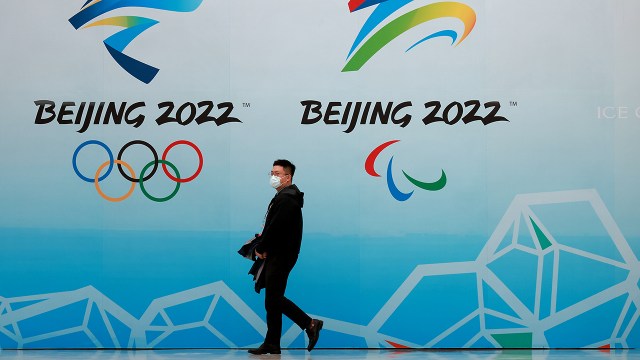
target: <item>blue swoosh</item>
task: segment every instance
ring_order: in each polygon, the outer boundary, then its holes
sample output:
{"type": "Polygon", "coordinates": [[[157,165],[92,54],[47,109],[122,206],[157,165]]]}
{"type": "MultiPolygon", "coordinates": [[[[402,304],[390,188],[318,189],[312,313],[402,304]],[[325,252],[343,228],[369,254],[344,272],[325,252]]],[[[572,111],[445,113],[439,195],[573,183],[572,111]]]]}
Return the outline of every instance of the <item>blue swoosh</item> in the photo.
{"type": "Polygon", "coordinates": [[[440,37],[450,37],[452,40],[452,45],[454,44],[456,39],[457,39],[457,34],[455,31],[451,30],[444,30],[437,32],[430,35],[417,42],[407,49],[405,52],[407,52],[416,46],[423,42],[433,38],[440,37]]]}
{"type": "Polygon", "coordinates": [[[393,13],[413,0],[399,0],[395,1],[387,1],[378,5],[363,26],[356,38],[347,56],[347,59],[364,39],[367,36],[383,21],[393,13]]]}
{"type": "Polygon", "coordinates": [[[178,1],[174,0],[111,0],[113,1],[103,0],[83,9],[68,20],[76,30],[93,19],[110,11],[121,8],[128,7],[138,7],[173,11],[180,12],[188,12],[196,10],[202,2],[202,0],[182,0],[178,1]]]}
{"type": "Polygon", "coordinates": [[[412,191],[409,193],[404,193],[399,190],[395,184],[393,180],[392,173],[392,164],[393,158],[392,156],[388,164],[387,173],[387,182],[389,190],[391,194],[396,200],[401,201],[405,201],[409,199],[412,195],[414,191],[412,191]]]}

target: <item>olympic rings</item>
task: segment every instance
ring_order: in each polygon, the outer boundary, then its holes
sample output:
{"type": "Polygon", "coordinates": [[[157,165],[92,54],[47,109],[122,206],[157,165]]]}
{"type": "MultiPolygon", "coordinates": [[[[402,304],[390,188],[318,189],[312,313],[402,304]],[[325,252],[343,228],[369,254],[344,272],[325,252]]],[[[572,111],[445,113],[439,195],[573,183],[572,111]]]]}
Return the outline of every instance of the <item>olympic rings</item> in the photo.
{"type": "Polygon", "coordinates": [[[109,147],[103,142],[96,140],[88,140],[79,145],[73,153],[72,162],[74,171],[79,178],[87,182],[93,182],[99,195],[105,199],[112,202],[117,202],[122,201],[130,197],[134,190],[136,183],[140,183],[140,187],[143,194],[152,201],[161,202],[167,201],[175,197],[180,188],[180,184],[192,181],[199,175],[203,167],[203,157],[201,151],[194,143],[184,140],[179,140],[172,143],[164,150],[162,159],[158,159],[158,154],[153,146],[142,140],[134,140],[127,143],[121,148],[116,159],[114,159],[113,153],[109,147]],[[187,178],[182,179],[176,166],[166,159],[168,152],[177,145],[187,145],[193,148],[197,153],[199,162],[198,167],[194,174],[187,178]],[[98,168],[94,177],[90,178],[83,175],[78,168],[77,163],[77,158],[80,151],[85,147],[92,144],[98,145],[106,150],[109,160],[101,164],[98,168]],[[165,197],[159,198],[151,195],[143,184],[153,177],[157,170],[158,164],[162,164],[163,171],[172,181],[176,182],[176,186],[172,193],[165,197]],[[127,193],[119,197],[111,197],[105,194],[100,187],[99,182],[105,179],[113,169],[115,163],[120,173],[124,178],[132,183],[127,193]],[[148,148],[151,152],[153,156],[153,160],[146,164],[140,173],[140,177],[136,179],[134,169],[126,162],[122,158],[126,149],[133,145],[142,145],[148,148]],[[175,174],[175,176],[168,171],[167,166],[171,168],[175,174]],[[100,174],[108,165],[108,169],[101,177],[100,174]],[[123,166],[128,169],[129,175],[123,170],[123,166]],[[147,171],[153,166],[152,170],[147,175],[147,171]]]}
{"type": "MultiPolygon", "coordinates": [[[[124,200],[130,196],[133,192],[135,188],[135,182],[132,182],[129,191],[124,195],[118,198],[109,197],[102,191],[99,185],[99,175],[101,171],[104,167],[108,165],[113,166],[113,162],[107,161],[100,166],[97,171],[95,177],[94,181],[96,189],[100,196],[109,201],[114,202],[118,202],[124,200]]],[[[120,160],[113,161],[119,165],[123,165],[130,171],[133,176],[135,176],[133,168],[128,164],[120,160]]]]}
{"type": "MultiPolygon", "coordinates": [[[[140,140],[133,140],[124,145],[118,153],[117,160],[122,160],[122,155],[127,148],[132,145],[136,144],[140,144],[145,146],[150,149],[154,157],[154,167],[148,177],[143,179],[145,181],[149,180],[155,173],[157,169],[158,165],[158,156],[156,150],[148,143],[144,141],[140,140]]],[[[122,168],[121,164],[118,164],[119,171],[123,177],[128,180],[134,182],[139,182],[141,179],[135,179],[125,174],[122,168]]]]}
{"type": "Polygon", "coordinates": [[[166,160],[166,157],[169,151],[175,146],[181,144],[187,145],[192,147],[196,152],[198,156],[199,160],[199,165],[195,173],[190,177],[184,179],[180,179],[173,176],[169,173],[164,163],[162,163],[163,170],[167,176],[172,180],[176,182],[181,183],[189,182],[196,178],[199,174],[202,169],[203,165],[203,158],[202,154],[200,150],[196,145],[191,142],[184,140],[179,140],[174,142],[167,147],[163,153],[162,160],[166,160]]]}
{"type": "Polygon", "coordinates": [[[178,169],[174,165],[169,162],[165,160],[160,160],[158,161],[152,161],[147,164],[142,170],[140,175],[142,179],[140,182],[140,188],[144,195],[151,200],[158,202],[162,202],[167,201],[174,197],[177,193],[180,187],[180,181],[176,182],[176,186],[174,190],[171,194],[164,198],[158,198],[154,197],[148,193],[144,187],[144,177],[143,175],[150,166],[154,164],[154,169],[157,169],[158,162],[162,163],[164,168],[165,164],[170,166],[174,171],[179,180],[180,176],[178,169]]]}
{"type": "Polygon", "coordinates": [[[114,161],[113,154],[108,146],[102,142],[95,140],[88,140],[78,146],[78,147],[74,152],[72,159],[73,168],[76,174],[83,180],[90,183],[94,181],[94,179],[86,177],[80,173],[77,167],[77,156],[80,150],[86,146],[91,144],[95,144],[100,146],[104,148],[107,152],[109,156],[109,167],[107,171],[103,176],[98,179],[100,181],[104,180],[110,173],[112,170],[114,161]]]}

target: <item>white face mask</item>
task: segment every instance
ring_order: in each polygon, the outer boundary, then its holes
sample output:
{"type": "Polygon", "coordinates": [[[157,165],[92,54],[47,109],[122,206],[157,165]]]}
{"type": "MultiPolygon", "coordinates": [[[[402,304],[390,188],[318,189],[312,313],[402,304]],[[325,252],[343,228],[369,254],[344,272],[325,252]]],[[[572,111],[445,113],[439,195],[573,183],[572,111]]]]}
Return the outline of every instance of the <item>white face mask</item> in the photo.
{"type": "Polygon", "coordinates": [[[270,179],[270,185],[275,189],[276,189],[281,186],[281,181],[280,177],[276,176],[277,175],[272,175],[270,179]]]}

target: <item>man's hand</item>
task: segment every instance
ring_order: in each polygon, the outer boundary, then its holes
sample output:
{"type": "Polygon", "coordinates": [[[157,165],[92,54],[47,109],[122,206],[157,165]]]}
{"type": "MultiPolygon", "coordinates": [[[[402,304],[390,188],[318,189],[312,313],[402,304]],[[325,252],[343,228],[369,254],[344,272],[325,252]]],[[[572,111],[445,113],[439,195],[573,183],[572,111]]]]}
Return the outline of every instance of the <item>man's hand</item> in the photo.
{"type": "Polygon", "coordinates": [[[265,259],[267,256],[267,252],[261,253],[260,253],[256,250],[255,249],[255,255],[259,258],[261,259],[265,259]]]}

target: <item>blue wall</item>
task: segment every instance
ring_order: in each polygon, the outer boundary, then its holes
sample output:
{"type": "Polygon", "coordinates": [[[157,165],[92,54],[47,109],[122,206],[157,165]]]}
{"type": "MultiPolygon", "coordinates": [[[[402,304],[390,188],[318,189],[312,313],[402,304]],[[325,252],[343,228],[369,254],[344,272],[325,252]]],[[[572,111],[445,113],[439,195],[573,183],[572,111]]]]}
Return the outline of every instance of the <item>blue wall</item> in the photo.
{"type": "MultiPolygon", "coordinates": [[[[1,2],[0,42],[4,49],[0,77],[1,164],[0,189],[0,348],[118,348],[249,347],[260,343],[265,333],[263,295],[254,293],[248,262],[235,251],[260,228],[272,194],[267,175],[275,158],[288,158],[299,167],[293,180],[305,193],[303,250],[290,279],[286,295],[326,324],[317,347],[523,348],[640,347],[640,252],[638,136],[640,123],[636,38],[638,23],[628,15],[640,11],[636,1],[528,3],[476,1],[436,3],[425,0],[389,0],[360,9],[346,1],[175,1],[170,8],[158,2],[6,1],[1,2]],[[161,165],[141,186],[121,175],[150,175],[155,159],[171,163],[166,174],[161,165]],[[358,70],[346,65],[362,60],[358,70]]],[[[286,319],[282,343],[283,347],[305,347],[305,334],[286,319]]]]}

